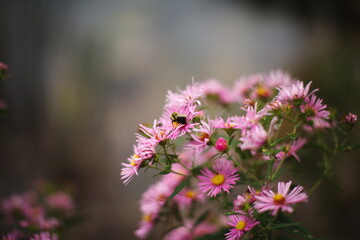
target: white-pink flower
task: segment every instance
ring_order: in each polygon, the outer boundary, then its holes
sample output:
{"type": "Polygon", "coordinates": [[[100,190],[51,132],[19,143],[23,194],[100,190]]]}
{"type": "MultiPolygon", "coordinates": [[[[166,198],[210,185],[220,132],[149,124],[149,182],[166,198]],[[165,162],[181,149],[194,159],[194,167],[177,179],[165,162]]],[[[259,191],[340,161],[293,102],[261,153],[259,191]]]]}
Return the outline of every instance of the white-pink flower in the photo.
{"type": "Polygon", "coordinates": [[[245,131],[243,131],[243,135],[240,139],[241,143],[240,142],[239,147],[243,150],[251,150],[252,154],[255,154],[258,149],[266,142],[268,135],[267,133],[261,124],[257,124],[249,130],[245,131]]]}
{"type": "Polygon", "coordinates": [[[330,112],[326,110],[324,110],[328,107],[324,104],[322,104],[322,99],[318,99],[315,95],[313,95],[309,98],[305,99],[304,104],[300,106],[301,111],[305,114],[306,118],[307,121],[312,122],[313,129],[326,128],[330,127],[330,123],[328,122],[330,114],[330,112]]]}
{"type": "Polygon", "coordinates": [[[215,100],[217,101],[221,104],[227,104],[235,101],[236,97],[233,91],[232,91],[217,80],[215,79],[210,79],[201,84],[201,87],[202,85],[204,91],[204,95],[209,96],[207,97],[215,96],[216,98],[215,100]]]}
{"type": "Polygon", "coordinates": [[[288,193],[291,185],[291,181],[287,182],[288,183],[282,182],[278,182],[278,190],[276,194],[271,190],[263,190],[262,194],[255,196],[256,200],[254,206],[259,212],[272,211],[270,214],[275,215],[281,210],[289,213],[293,212],[293,208],[290,206],[299,202],[305,202],[309,199],[306,193],[302,193],[303,187],[301,186],[297,186],[288,193]]]}
{"type": "Polygon", "coordinates": [[[301,81],[297,81],[296,83],[290,86],[281,86],[277,88],[279,91],[275,99],[282,101],[292,101],[303,100],[308,97],[309,97],[317,91],[319,90],[317,89],[316,89],[309,93],[310,87],[312,82],[309,82],[304,88],[304,83],[301,81]]]}
{"type": "Polygon", "coordinates": [[[195,134],[191,134],[192,140],[185,145],[184,148],[186,151],[190,151],[192,153],[197,153],[201,152],[205,149],[208,144],[212,134],[214,130],[212,126],[204,121],[201,121],[200,125],[198,125],[198,128],[194,128],[193,131],[197,133],[195,134]]]}

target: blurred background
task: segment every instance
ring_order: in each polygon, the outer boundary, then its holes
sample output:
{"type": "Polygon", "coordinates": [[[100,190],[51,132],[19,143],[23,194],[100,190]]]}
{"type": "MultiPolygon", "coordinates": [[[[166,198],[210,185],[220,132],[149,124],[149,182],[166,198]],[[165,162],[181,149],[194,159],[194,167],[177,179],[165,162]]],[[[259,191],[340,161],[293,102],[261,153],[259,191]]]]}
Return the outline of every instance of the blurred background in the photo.
{"type": "MultiPolygon", "coordinates": [[[[68,233],[67,239],[135,239],[133,233],[140,218],[138,203],[142,193],[153,179],[150,173],[142,173],[125,187],[120,181],[119,174],[122,162],[131,154],[138,123],[150,122],[161,114],[167,90],[185,86],[190,83],[193,75],[198,82],[214,76],[230,86],[241,75],[281,68],[305,82],[313,81],[313,87],[320,88],[319,96],[325,98],[325,103],[336,107],[341,115],[350,111],[360,114],[360,1],[340,0],[327,1],[243,0],[183,0],[179,1],[157,0],[62,0],[0,0],[0,61],[9,64],[11,76],[0,84],[0,98],[4,99],[11,110],[4,124],[6,140],[0,143],[0,197],[26,190],[35,179],[45,179],[59,183],[71,183],[76,187],[78,206],[88,219],[68,233]]],[[[297,217],[315,236],[332,239],[360,239],[358,216],[360,212],[360,174],[359,152],[338,155],[334,177],[345,190],[341,193],[331,186],[322,186],[313,196],[310,202],[300,206],[297,217]]]]}

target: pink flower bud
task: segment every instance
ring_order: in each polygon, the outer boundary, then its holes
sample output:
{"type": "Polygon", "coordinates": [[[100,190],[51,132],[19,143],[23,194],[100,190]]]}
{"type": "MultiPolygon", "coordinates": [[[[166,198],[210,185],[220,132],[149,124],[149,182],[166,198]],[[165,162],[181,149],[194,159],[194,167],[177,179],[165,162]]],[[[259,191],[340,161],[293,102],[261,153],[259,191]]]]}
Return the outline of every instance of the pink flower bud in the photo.
{"type": "Polygon", "coordinates": [[[3,70],[7,70],[8,68],[8,66],[2,62],[0,62],[0,69],[3,70]]]}
{"type": "Polygon", "coordinates": [[[221,152],[226,151],[228,147],[227,141],[223,138],[222,137],[218,138],[218,139],[215,144],[215,149],[216,149],[221,152]]]}
{"type": "Polygon", "coordinates": [[[344,118],[344,122],[350,124],[355,124],[355,123],[357,120],[357,115],[352,113],[348,113],[344,118]]]}
{"type": "Polygon", "coordinates": [[[8,74],[8,66],[2,62],[0,62],[0,78],[6,77],[8,74]]]}

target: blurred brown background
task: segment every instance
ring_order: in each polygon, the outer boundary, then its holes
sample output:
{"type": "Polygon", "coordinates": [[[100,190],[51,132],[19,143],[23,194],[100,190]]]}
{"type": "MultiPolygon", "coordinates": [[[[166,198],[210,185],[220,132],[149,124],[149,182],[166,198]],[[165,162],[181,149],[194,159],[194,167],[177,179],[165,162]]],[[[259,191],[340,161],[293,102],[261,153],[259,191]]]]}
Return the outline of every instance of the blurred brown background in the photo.
{"type": "MultiPolygon", "coordinates": [[[[135,239],[132,233],[139,221],[138,201],[142,193],[153,180],[150,173],[143,173],[132,181],[126,188],[119,179],[120,164],[131,154],[134,134],[140,122],[149,122],[160,116],[167,89],[175,89],[190,83],[193,75],[198,82],[214,76],[231,85],[240,75],[282,68],[306,82],[313,81],[313,86],[321,89],[319,96],[324,97],[327,104],[337,107],[340,113],[352,112],[360,114],[360,1],[320,1],[250,0],[246,1],[214,0],[184,0],[178,1],[156,0],[72,0],[57,1],[53,0],[0,0],[0,60],[10,65],[11,77],[1,84],[0,97],[5,99],[11,111],[5,123],[6,141],[1,141],[0,154],[0,197],[27,189],[35,179],[43,178],[60,183],[65,182],[74,184],[77,189],[77,198],[81,211],[89,216],[88,220],[69,232],[67,239],[135,239]]],[[[359,152],[343,154],[337,158],[335,178],[344,188],[345,192],[338,192],[333,186],[322,186],[309,203],[300,206],[297,216],[316,236],[333,239],[360,239],[358,216],[360,212],[360,174],[359,152]]]]}

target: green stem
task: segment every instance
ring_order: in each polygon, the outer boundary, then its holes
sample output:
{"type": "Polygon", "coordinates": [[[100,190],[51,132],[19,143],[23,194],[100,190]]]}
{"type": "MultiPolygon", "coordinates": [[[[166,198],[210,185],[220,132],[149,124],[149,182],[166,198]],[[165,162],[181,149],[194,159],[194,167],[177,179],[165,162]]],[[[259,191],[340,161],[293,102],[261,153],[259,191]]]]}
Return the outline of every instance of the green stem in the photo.
{"type": "Polygon", "coordinates": [[[154,166],[148,165],[147,167],[161,171],[167,171],[183,176],[188,176],[188,175],[178,172],[171,170],[162,169],[154,166]]]}
{"type": "Polygon", "coordinates": [[[280,169],[286,157],[284,157],[280,162],[275,171],[272,175],[270,181],[274,180],[272,179],[274,175],[275,176],[276,176],[280,169]]]}
{"type": "Polygon", "coordinates": [[[323,180],[323,178],[320,178],[312,187],[307,193],[309,194],[307,195],[311,195],[321,184],[323,180]]]}
{"type": "Polygon", "coordinates": [[[270,147],[276,146],[279,142],[284,140],[290,137],[289,135],[284,137],[283,137],[279,139],[278,139],[272,143],[271,142],[270,147]]]}

